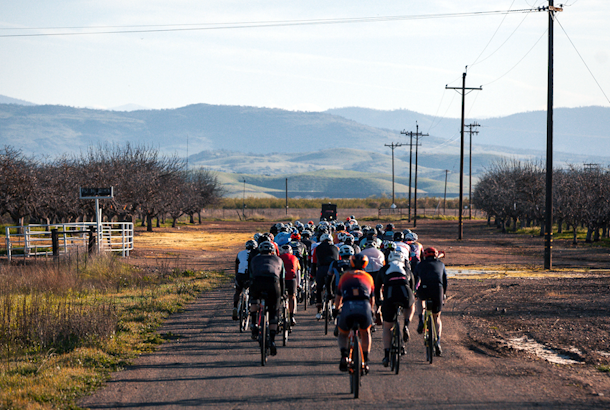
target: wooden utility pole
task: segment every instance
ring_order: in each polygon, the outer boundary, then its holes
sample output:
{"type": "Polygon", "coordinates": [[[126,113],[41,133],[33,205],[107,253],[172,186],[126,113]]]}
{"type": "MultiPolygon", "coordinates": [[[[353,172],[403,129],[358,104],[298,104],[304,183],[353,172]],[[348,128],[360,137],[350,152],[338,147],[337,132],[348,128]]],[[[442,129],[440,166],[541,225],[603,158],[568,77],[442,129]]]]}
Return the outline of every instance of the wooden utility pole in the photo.
{"type": "MultiPolygon", "coordinates": [[[[416,145],[415,143],[416,150],[415,173],[415,178],[414,201],[414,215],[413,226],[416,227],[417,222],[417,180],[418,160],[418,156],[419,136],[429,136],[429,134],[424,134],[419,132],[419,127],[416,121],[416,132],[408,131],[402,131],[401,134],[408,135],[411,139],[411,152],[412,150],[412,138],[416,136],[416,145]]],[[[410,223],[411,205],[411,169],[410,169],[409,188],[409,221],[410,223]]],[[[411,159],[410,161],[410,168],[411,168],[411,159]]]]}
{"type": "Polygon", "coordinates": [[[560,8],[554,7],[554,0],[549,0],[548,13],[548,77],[547,102],[547,137],[546,180],[545,222],[544,268],[548,270],[552,269],[552,246],[553,212],[553,116],[553,68],[554,58],[553,54],[554,50],[554,13],[564,11],[560,8]]]}
{"type": "Polygon", "coordinates": [[[458,222],[459,220],[458,238],[459,240],[463,239],[463,220],[462,216],[463,212],[463,189],[464,155],[464,133],[465,101],[465,95],[469,92],[476,90],[482,90],[482,87],[474,88],[466,88],[466,82],[467,70],[464,70],[463,76],[462,87],[452,87],[446,86],[446,89],[452,89],[461,91],[462,98],[461,117],[461,137],[460,160],[460,176],[458,222]]]}
{"type": "Polygon", "coordinates": [[[472,135],[480,133],[472,128],[481,126],[477,122],[470,124],[466,125],[469,129],[470,140],[469,159],[469,220],[472,220],[472,135]]]}
{"type": "Polygon", "coordinates": [[[443,206],[444,210],[444,215],[446,215],[446,202],[447,184],[447,179],[449,170],[445,170],[446,175],[445,176],[445,181],[444,198],[443,206]]]}
{"type": "Polygon", "coordinates": [[[390,147],[392,152],[392,204],[395,208],[395,179],[394,174],[395,176],[394,169],[394,150],[395,148],[403,146],[405,144],[399,143],[394,143],[394,142],[389,145],[387,144],[383,144],[387,147],[390,147]]]}
{"type": "Polygon", "coordinates": [[[412,132],[408,132],[404,130],[400,132],[402,133],[401,134],[410,136],[410,150],[409,171],[409,177],[408,198],[408,221],[410,224],[411,220],[411,192],[412,170],[412,151],[413,143],[412,145],[413,137],[412,132]]]}

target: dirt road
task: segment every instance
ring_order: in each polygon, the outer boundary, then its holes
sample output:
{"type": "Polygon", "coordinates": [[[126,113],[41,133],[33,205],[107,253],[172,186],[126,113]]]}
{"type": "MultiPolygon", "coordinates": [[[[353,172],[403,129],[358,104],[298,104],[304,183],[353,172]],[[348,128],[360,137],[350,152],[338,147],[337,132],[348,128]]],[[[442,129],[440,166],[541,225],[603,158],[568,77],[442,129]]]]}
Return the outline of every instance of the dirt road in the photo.
{"type": "Polygon", "coordinates": [[[338,371],[338,349],[333,335],[324,336],[322,323],[315,320],[311,310],[298,312],[298,324],[285,347],[279,347],[277,356],[270,358],[267,366],[261,367],[257,345],[246,333],[240,334],[235,323],[230,318],[230,303],[231,289],[223,288],[203,296],[184,313],[172,317],[160,332],[174,337],[156,353],[139,359],[135,365],[114,375],[106,387],[80,404],[93,409],[114,408],[270,408],[439,408],[446,409],[602,408],[610,404],[605,398],[593,394],[557,372],[557,366],[544,361],[533,361],[490,355],[473,344],[463,343],[468,339],[452,302],[448,303],[444,319],[444,355],[431,365],[426,362],[421,336],[416,334],[412,325],[412,340],[407,344],[408,352],[403,359],[400,375],[395,375],[380,364],[382,356],[380,333],[375,333],[371,358],[371,373],[363,379],[362,393],[357,405],[349,394],[348,376],[338,371]]]}
{"type": "MultiPolygon", "coordinates": [[[[338,371],[339,352],[333,335],[323,336],[323,323],[315,321],[312,310],[297,312],[298,323],[286,347],[278,347],[278,355],[270,358],[267,366],[261,367],[258,346],[247,334],[240,334],[236,324],[230,317],[232,289],[224,288],[202,295],[186,312],[173,316],[160,331],[169,339],[157,353],[141,357],[133,366],[114,374],[107,386],[81,402],[82,406],[94,409],[111,408],[282,408],[438,408],[443,409],[610,408],[610,376],[596,369],[591,362],[569,365],[556,365],[532,355],[493,344],[505,333],[534,335],[541,338],[554,334],[551,328],[557,323],[552,312],[556,307],[550,303],[540,318],[528,303],[550,302],[551,295],[561,302],[566,288],[572,289],[576,285],[560,278],[537,280],[515,279],[490,282],[476,279],[452,281],[449,299],[444,309],[443,356],[430,365],[426,362],[422,339],[411,324],[411,338],[398,377],[382,366],[381,332],[374,333],[370,374],[364,378],[361,397],[356,403],[349,394],[348,376],[338,371]],[[501,300],[507,311],[507,317],[499,315],[495,310],[501,300]],[[531,293],[536,296],[535,301],[522,296],[531,293]]],[[[440,248],[452,249],[447,259],[449,264],[490,261],[490,253],[501,263],[531,262],[535,257],[531,252],[533,238],[498,236],[490,230],[465,231],[473,236],[469,241],[457,242],[446,232],[452,225],[423,222],[418,232],[440,248]]],[[[606,302],[585,289],[581,293],[573,292],[564,298],[575,306],[564,304],[572,309],[587,303],[596,314],[588,319],[586,332],[580,334],[581,340],[602,332],[601,350],[608,351],[608,309],[606,302]]],[[[200,252],[181,252],[182,263],[192,266],[220,266],[230,271],[234,249],[216,253],[211,259],[200,252]]],[[[160,250],[140,250],[141,263],[151,263],[151,256],[160,250]]],[[[226,224],[208,224],[205,232],[228,231],[226,224]]],[[[261,231],[252,223],[235,229],[236,233],[261,231]]],[[[600,289],[610,284],[603,276],[596,284],[600,289]]],[[[607,257],[596,251],[591,259],[607,257]]]]}

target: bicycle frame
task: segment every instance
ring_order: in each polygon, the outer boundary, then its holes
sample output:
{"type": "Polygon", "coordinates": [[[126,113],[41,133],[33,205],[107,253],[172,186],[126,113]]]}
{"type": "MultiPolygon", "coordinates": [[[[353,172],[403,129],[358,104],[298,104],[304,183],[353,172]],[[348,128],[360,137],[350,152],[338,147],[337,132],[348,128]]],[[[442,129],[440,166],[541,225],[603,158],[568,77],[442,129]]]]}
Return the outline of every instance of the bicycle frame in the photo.
{"type": "Polygon", "coordinates": [[[362,344],[360,339],[359,330],[360,328],[358,323],[356,323],[350,332],[349,336],[348,353],[348,373],[350,377],[350,393],[354,393],[354,398],[359,398],[359,390],[361,383],[361,377],[364,373],[364,366],[362,344]]]}

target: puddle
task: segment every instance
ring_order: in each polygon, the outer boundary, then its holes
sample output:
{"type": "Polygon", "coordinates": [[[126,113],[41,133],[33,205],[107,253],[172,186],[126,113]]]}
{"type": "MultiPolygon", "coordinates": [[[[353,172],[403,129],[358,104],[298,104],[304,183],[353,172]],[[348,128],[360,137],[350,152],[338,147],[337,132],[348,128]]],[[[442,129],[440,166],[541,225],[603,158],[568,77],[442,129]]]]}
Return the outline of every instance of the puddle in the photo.
{"type": "MultiPolygon", "coordinates": [[[[461,275],[492,275],[503,274],[501,275],[507,274],[508,271],[490,270],[481,270],[459,269],[452,269],[446,268],[448,278],[449,277],[453,277],[461,275]]],[[[511,274],[517,274],[517,275],[526,273],[526,271],[510,271],[511,274]]]]}
{"type": "MultiPolygon", "coordinates": [[[[509,340],[508,345],[515,349],[525,351],[536,355],[552,363],[561,364],[583,364],[584,362],[574,360],[567,356],[561,354],[554,350],[539,343],[533,339],[528,338],[527,336],[522,336],[524,337],[509,340]]],[[[581,352],[577,349],[573,348],[569,350],[574,353],[578,354],[581,352]]]]}
{"type": "Polygon", "coordinates": [[[598,351],[596,351],[596,353],[602,356],[606,357],[610,357],[610,352],[598,351]]]}

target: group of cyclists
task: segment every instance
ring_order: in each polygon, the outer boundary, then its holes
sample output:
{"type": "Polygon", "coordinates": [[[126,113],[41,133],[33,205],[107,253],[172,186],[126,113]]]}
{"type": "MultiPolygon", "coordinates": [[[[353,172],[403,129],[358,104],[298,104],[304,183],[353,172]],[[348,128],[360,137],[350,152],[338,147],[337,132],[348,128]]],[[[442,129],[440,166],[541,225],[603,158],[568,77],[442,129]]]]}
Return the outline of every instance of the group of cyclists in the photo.
{"type": "Polygon", "coordinates": [[[317,225],[313,222],[275,223],[267,233],[257,233],[237,255],[235,266],[235,287],[233,321],[238,319],[237,305],[242,291],[249,286],[252,338],[257,341],[259,330],[255,320],[259,309],[259,300],[264,297],[269,311],[269,338],[270,354],[275,355],[277,351],[275,340],[278,322],[278,310],[282,296],[287,298],[290,324],[296,325],[295,315],[298,294],[315,300],[317,321],[322,319],[323,291],[334,296],[333,316],[337,319],[335,333],[337,337],[341,355],[339,367],[341,371],[348,371],[348,334],[358,323],[366,372],[371,348],[371,330],[382,325],[384,354],[382,365],[388,367],[392,329],[397,321],[399,309],[403,309],[402,337],[405,342],[410,338],[409,326],[416,313],[419,319],[417,332],[422,333],[424,327],[423,316],[424,307],[432,312],[437,331],[437,341],[434,347],[437,357],[442,355],[441,344],[442,323],[440,316],[447,288],[447,274],[439,252],[433,247],[424,248],[419,241],[418,235],[407,228],[401,232],[392,224],[361,227],[354,216],[349,216],[345,222],[321,220],[317,225]],[[311,288],[305,289],[305,283],[312,283],[311,288]]]}

